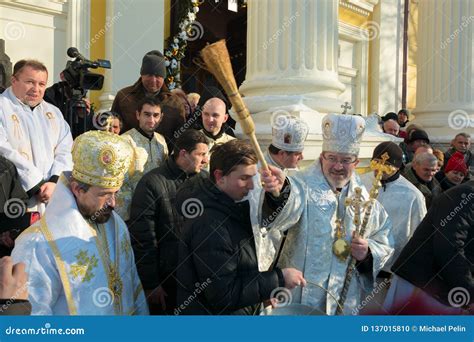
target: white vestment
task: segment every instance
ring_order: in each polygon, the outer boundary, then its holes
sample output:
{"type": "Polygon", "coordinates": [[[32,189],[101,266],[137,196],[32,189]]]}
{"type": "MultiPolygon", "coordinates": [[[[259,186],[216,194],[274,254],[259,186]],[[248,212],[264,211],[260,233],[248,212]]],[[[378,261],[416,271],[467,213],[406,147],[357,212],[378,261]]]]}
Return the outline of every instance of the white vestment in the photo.
{"type": "Polygon", "coordinates": [[[134,128],[124,133],[122,137],[126,138],[132,146],[134,150],[134,155],[133,162],[134,172],[132,175],[128,173],[126,175],[122,186],[117,196],[115,210],[121,216],[124,221],[128,221],[130,217],[130,208],[133,195],[134,192],[138,183],[144,174],[161,165],[162,163],[168,155],[168,148],[164,137],[160,134],[155,132],[153,137],[151,140],[146,137],[136,129],[134,128]]]}
{"type": "Polygon", "coordinates": [[[67,178],[62,174],[54,193],[42,219],[26,230],[16,239],[12,257],[15,263],[22,262],[26,264],[26,270],[29,276],[29,299],[32,305],[32,315],[147,315],[148,311],[146,300],[137,272],[127,227],[121,218],[114,212],[106,224],[93,226],[80,214],[74,197],[69,188],[67,178]]]}
{"type": "MultiPolygon", "coordinates": [[[[377,199],[382,205],[386,211],[393,225],[392,234],[394,241],[394,252],[392,256],[382,269],[389,273],[391,267],[398,257],[402,249],[411,237],[413,233],[425,216],[427,211],[424,196],[412,183],[400,175],[400,177],[394,181],[388,183],[379,189],[379,194],[377,199]]],[[[361,180],[367,189],[370,189],[375,178],[373,173],[369,172],[361,176],[361,180]]]]}
{"type": "MultiPolygon", "coordinates": [[[[71,135],[69,126],[58,108],[48,103],[43,101],[33,109],[19,101],[13,93],[10,86],[0,97],[0,154],[15,164],[21,180],[22,186],[26,192],[31,189],[43,180],[48,181],[51,176],[59,176],[64,171],[71,171],[73,165],[71,152],[73,140],[71,135]]],[[[31,210],[44,211],[44,204],[40,203],[33,197],[28,204],[31,210]]]]}
{"type": "MultiPolygon", "coordinates": [[[[338,198],[323,175],[319,159],[294,177],[289,177],[291,185],[291,192],[287,203],[271,226],[281,230],[290,228],[279,264],[279,268],[293,267],[302,271],[308,284],[305,288],[298,287],[292,290],[292,301],[315,307],[328,314],[335,314],[337,304],[331,295],[339,298],[343,285],[349,258],[342,262],[333,254],[332,247],[336,234],[335,224],[338,208],[342,214],[343,223],[346,239],[349,243],[355,228],[353,221],[354,217],[352,210],[343,207],[345,198],[342,194],[347,190],[347,197],[353,197],[355,187],[361,187],[363,198],[368,200],[368,193],[361,183],[357,175],[353,174],[349,183],[338,198]],[[327,290],[330,294],[318,287],[320,286],[327,290]]],[[[381,205],[375,200],[364,237],[368,240],[369,247],[373,258],[372,272],[360,274],[356,268],[351,282],[344,308],[344,314],[357,314],[359,305],[364,291],[369,291],[374,287],[376,275],[389,258],[392,252],[393,240],[390,233],[391,225],[387,214],[381,205]]]]}

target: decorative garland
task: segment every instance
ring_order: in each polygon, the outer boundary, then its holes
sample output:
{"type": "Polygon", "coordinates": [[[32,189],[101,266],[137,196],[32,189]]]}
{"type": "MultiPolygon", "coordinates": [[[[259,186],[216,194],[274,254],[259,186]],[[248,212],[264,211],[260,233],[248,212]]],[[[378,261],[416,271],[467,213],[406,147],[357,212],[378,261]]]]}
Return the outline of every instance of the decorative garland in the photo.
{"type": "Polygon", "coordinates": [[[194,23],[196,19],[196,15],[199,11],[199,5],[203,2],[198,0],[190,0],[187,4],[186,14],[180,19],[179,26],[180,32],[174,35],[169,41],[168,47],[164,51],[166,61],[167,75],[165,82],[169,89],[171,90],[180,85],[180,68],[179,63],[183,57],[184,58],[188,40],[197,39],[202,37],[202,27],[198,22],[194,23]]]}

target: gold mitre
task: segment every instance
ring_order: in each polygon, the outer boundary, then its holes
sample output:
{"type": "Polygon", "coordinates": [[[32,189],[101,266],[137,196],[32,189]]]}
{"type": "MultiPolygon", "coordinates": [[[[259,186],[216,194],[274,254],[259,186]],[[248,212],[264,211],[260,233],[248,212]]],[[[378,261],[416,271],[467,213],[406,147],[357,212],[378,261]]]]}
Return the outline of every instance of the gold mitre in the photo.
{"type": "Polygon", "coordinates": [[[127,140],[115,134],[104,131],[88,131],[75,139],[72,151],[72,156],[74,165],[72,175],[78,181],[94,186],[105,188],[114,188],[121,187],[125,175],[129,170],[133,155],[133,148],[127,140]]]}

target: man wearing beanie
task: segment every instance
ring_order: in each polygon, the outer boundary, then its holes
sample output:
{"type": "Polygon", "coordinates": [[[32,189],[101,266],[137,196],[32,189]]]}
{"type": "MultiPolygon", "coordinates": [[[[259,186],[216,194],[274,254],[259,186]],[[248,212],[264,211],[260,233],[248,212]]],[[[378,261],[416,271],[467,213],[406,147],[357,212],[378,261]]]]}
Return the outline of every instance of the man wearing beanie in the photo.
{"type": "Polygon", "coordinates": [[[437,180],[438,180],[443,191],[445,191],[455,186],[460,184],[464,181],[468,174],[468,170],[464,160],[464,155],[460,152],[455,152],[450,158],[447,163],[444,170],[439,172],[435,176],[437,180]]]}
{"type": "Polygon", "coordinates": [[[123,119],[123,131],[127,131],[133,128],[138,128],[138,121],[135,114],[139,103],[147,96],[156,98],[160,101],[170,95],[168,88],[164,83],[166,76],[166,72],[165,59],[162,53],[156,50],[152,50],[143,57],[142,64],[140,71],[140,78],[132,85],[119,90],[112,105],[112,111],[120,114],[123,119]]]}
{"type": "Polygon", "coordinates": [[[423,130],[415,130],[410,133],[406,145],[401,143],[399,147],[405,147],[403,159],[404,164],[410,163],[413,159],[416,151],[418,147],[423,146],[430,144],[430,141],[427,133],[423,130]]]}
{"type": "MultiPolygon", "coordinates": [[[[384,174],[381,180],[382,186],[379,191],[377,199],[386,210],[393,226],[392,233],[394,240],[394,252],[377,276],[377,282],[389,281],[391,277],[390,269],[394,261],[397,259],[400,252],[408,241],[419,224],[425,216],[427,211],[423,194],[412,184],[400,174],[400,169],[402,165],[403,152],[399,146],[393,142],[383,142],[376,147],[373,153],[372,160],[376,159],[381,160],[381,156],[386,153],[390,156],[386,162],[397,169],[393,174],[389,175],[384,174]]],[[[374,174],[370,172],[361,176],[361,180],[368,190],[371,190],[374,179],[374,174]]],[[[375,298],[378,303],[383,303],[383,298],[389,286],[380,286],[384,291],[379,291],[380,298],[375,298]]]]}

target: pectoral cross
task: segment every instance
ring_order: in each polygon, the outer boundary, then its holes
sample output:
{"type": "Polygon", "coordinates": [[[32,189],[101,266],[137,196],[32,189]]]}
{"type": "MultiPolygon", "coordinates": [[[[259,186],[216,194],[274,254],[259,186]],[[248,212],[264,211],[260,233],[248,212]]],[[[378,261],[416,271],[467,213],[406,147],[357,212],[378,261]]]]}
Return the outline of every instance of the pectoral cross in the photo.
{"type": "Polygon", "coordinates": [[[347,114],[347,110],[350,109],[352,109],[352,106],[348,103],[350,102],[345,101],[343,105],[341,105],[341,108],[343,108],[343,110],[342,114],[347,114]]]}

